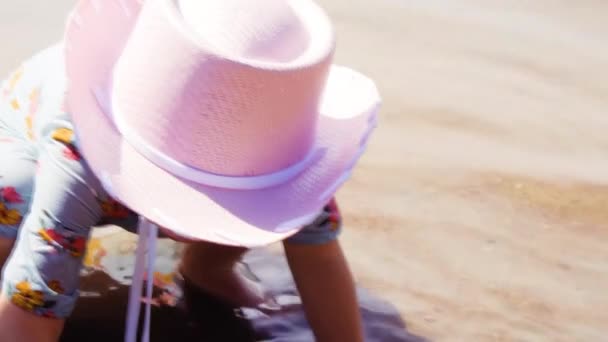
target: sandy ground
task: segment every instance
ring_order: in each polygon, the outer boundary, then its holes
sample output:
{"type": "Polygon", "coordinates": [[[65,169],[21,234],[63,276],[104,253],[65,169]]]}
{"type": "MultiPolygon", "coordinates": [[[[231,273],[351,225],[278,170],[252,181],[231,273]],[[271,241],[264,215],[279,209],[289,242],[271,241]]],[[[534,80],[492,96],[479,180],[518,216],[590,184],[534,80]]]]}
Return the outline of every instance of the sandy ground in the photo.
{"type": "MultiPolygon", "coordinates": [[[[435,341],[605,341],[608,333],[608,88],[607,2],[594,0],[566,1],[551,0],[523,1],[353,0],[321,0],[334,20],[339,39],[338,62],[358,68],[376,79],[385,101],[380,128],[353,179],[339,194],[348,225],[342,238],[359,283],[397,306],[411,331],[435,341]]],[[[0,7],[0,35],[6,38],[0,54],[0,72],[5,73],[23,58],[60,37],[65,14],[72,1],[2,0],[0,7]]]]}

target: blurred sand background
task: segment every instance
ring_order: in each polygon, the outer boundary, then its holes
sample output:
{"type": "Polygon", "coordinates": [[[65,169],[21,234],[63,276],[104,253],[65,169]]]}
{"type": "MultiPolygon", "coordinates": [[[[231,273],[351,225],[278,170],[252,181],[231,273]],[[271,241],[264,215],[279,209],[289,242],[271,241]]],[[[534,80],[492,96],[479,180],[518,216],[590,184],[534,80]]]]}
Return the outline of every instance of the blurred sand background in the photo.
{"type": "MultiPolygon", "coordinates": [[[[595,0],[566,1],[554,0],[518,1],[358,0],[320,0],[335,21],[338,38],[337,62],[359,69],[375,78],[385,101],[378,131],[356,174],[339,195],[347,224],[342,240],[359,283],[398,307],[411,332],[439,341],[606,341],[608,334],[608,81],[608,2],[595,0]]],[[[5,74],[32,53],[60,38],[66,12],[74,1],[4,0],[0,2],[0,35],[5,39],[0,52],[0,73],[5,74]]]]}

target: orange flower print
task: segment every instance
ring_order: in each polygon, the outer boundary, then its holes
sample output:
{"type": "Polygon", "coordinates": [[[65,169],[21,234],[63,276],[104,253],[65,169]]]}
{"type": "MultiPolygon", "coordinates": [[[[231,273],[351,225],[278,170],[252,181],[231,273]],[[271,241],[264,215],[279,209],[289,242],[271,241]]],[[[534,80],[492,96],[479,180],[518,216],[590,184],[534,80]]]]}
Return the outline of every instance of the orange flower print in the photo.
{"type": "Polygon", "coordinates": [[[0,202],[0,225],[15,226],[19,225],[21,223],[22,217],[22,216],[18,210],[14,209],[8,209],[5,204],[4,202],[0,202]]]}
{"type": "Polygon", "coordinates": [[[101,208],[103,212],[103,216],[107,218],[122,219],[128,218],[130,214],[130,210],[112,198],[109,198],[101,203],[101,208]]]}
{"type": "Polygon", "coordinates": [[[10,95],[14,90],[15,89],[17,84],[22,77],[23,75],[23,67],[22,67],[17,70],[10,76],[6,85],[6,87],[3,91],[3,96],[6,97],[10,95]]]}
{"type": "Polygon", "coordinates": [[[172,273],[163,273],[155,271],[153,275],[154,286],[161,288],[165,288],[174,283],[174,276],[176,276],[172,273]]]}
{"type": "Polygon", "coordinates": [[[19,101],[17,99],[13,99],[10,103],[10,104],[13,109],[13,110],[18,111],[21,107],[19,101]]]}
{"type": "Polygon", "coordinates": [[[32,140],[34,139],[33,125],[35,116],[39,106],[40,100],[40,88],[35,88],[30,94],[29,99],[30,101],[28,114],[25,119],[26,123],[28,137],[32,140]]]}
{"type": "Polygon", "coordinates": [[[50,244],[54,243],[59,245],[69,252],[73,257],[77,258],[83,256],[86,248],[86,239],[83,237],[77,237],[65,236],[58,233],[55,229],[49,228],[44,228],[37,231],[41,238],[50,244]]]}
{"type": "Polygon", "coordinates": [[[8,90],[11,91],[15,89],[17,84],[22,77],[24,71],[23,66],[21,67],[13,73],[9,79],[8,90]]]}
{"type": "Polygon", "coordinates": [[[20,195],[15,189],[14,187],[3,187],[5,188],[0,188],[0,195],[3,201],[9,203],[23,203],[23,200],[20,195]]]}
{"type": "Polygon", "coordinates": [[[66,128],[59,128],[54,131],[52,135],[53,139],[66,145],[64,149],[63,148],[63,153],[64,157],[70,160],[77,161],[83,159],[79,152],[74,145],[74,134],[72,129],[66,128]]]}
{"type": "Polygon", "coordinates": [[[63,294],[64,293],[64,289],[63,288],[58,280],[52,280],[52,281],[48,283],[48,287],[52,290],[59,294],[63,294]]]}
{"type": "Polygon", "coordinates": [[[341,221],[341,217],[340,213],[339,208],[335,199],[332,199],[325,209],[329,214],[330,229],[335,230],[339,229],[341,221]]]}
{"type": "Polygon", "coordinates": [[[85,256],[83,260],[83,265],[90,268],[102,269],[102,265],[101,262],[103,258],[107,255],[107,251],[104,247],[99,239],[95,238],[91,238],[87,245],[85,256]]]}
{"type": "Polygon", "coordinates": [[[28,115],[25,119],[25,122],[27,131],[27,135],[30,140],[34,140],[33,127],[33,121],[32,117],[28,115]]]}
{"type": "Polygon", "coordinates": [[[16,285],[16,291],[11,297],[11,302],[21,308],[28,311],[32,312],[36,310],[45,306],[44,296],[43,292],[39,291],[32,290],[30,283],[26,281],[22,281],[16,285]]]}
{"type": "Polygon", "coordinates": [[[51,137],[55,140],[65,144],[72,144],[73,142],[73,138],[74,134],[72,130],[68,128],[59,128],[54,131],[51,137]]]}
{"type": "Polygon", "coordinates": [[[29,97],[30,103],[30,114],[37,111],[39,103],[40,97],[40,88],[36,88],[30,93],[29,97]]]}

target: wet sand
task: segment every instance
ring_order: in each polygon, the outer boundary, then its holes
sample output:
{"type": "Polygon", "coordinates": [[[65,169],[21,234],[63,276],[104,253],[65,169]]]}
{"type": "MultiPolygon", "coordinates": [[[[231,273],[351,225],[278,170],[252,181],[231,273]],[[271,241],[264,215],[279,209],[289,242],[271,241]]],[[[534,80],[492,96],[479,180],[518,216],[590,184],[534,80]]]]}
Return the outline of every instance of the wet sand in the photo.
{"type": "MultiPolygon", "coordinates": [[[[365,1],[328,0],[320,2],[334,19],[339,40],[337,60],[375,77],[385,101],[380,126],[352,181],[338,194],[348,223],[342,240],[360,286],[397,307],[410,332],[435,341],[603,341],[608,333],[608,139],[608,66],[607,23],[608,3],[590,0],[571,2],[540,0],[534,2],[466,0],[455,2],[432,0],[399,0],[365,1]]],[[[0,6],[0,32],[6,40],[0,56],[0,72],[5,73],[28,55],[58,38],[70,0],[47,2],[22,0],[0,6]]]]}
{"type": "MultiPolygon", "coordinates": [[[[175,260],[168,255],[179,255],[179,245],[163,239],[155,274],[155,303],[152,307],[151,341],[230,341],[238,342],[271,341],[275,342],[310,341],[314,340],[304,314],[298,294],[288,270],[287,262],[281,255],[265,250],[252,251],[245,257],[246,273],[252,280],[260,281],[268,296],[273,298],[274,305],[258,308],[235,308],[203,293],[171,274],[174,269],[161,267],[175,260]],[[176,295],[162,295],[163,288],[176,295]]],[[[122,262],[133,257],[131,247],[121,248],[122,252],[111,250],[112,243],[131,246],[134,236],[113,229],[112,234],[99,237],[98,231],[92,242],[88,258],[92,258],[103,250],[104,258],[118,256],[120,262],[102,260],[100,265],[93,265],[87,262],[81,285],[82,295],[73,315],[68,321],[61,342],[92,341],[121,341],[124,335],[124,321],[130,280],[121,278],[117,272],[123,267],[132,272],[132,268],[122,262]],[[117,239],[110,243],[108,239],[117,239]]],[[[366,341],[411,342],[425,342],[424,338],[409,332],[397,309],[392,305],[363,289],[359,289],[360,306],[364,321],[366,341]]],[[[143,308],[140,318],[144,317],[143,308]]]]}

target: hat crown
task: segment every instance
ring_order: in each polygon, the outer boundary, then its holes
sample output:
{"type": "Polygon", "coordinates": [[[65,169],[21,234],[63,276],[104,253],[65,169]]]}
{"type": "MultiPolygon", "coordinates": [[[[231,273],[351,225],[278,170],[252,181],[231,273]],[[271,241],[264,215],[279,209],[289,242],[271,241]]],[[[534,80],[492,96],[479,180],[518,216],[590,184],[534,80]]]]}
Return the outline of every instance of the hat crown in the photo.
{"type": "Polygon", "coordinates": [[[303,24],[293,9],[283,0],[257,0],[254,7],[250,1],[238,0],[206,1],[192,0],[178,0],[177,5],[185,24],[199,40],[217,51],[247,59],[279,63],[293,61],[305,53],[310,44],[308,32],[302,28],[303,24]],[[217,35],[216,32],[224,32],[224,35],[217,35]]]}
{"type": "Polygon", "coordinates": [[[259,0],[255,1],[235,0],[210,1],[192,0],[146,0],[133,30],[114,68],[112,96],[113,111],[142,141],[179,163],[211,173],[229,176],[252,176],[273,173],[298,163],[309,155],[314,141],[320,96],[323,91],[334,48],[333,33],[328,19],[321,9],[309,0],[259,0]]]}

